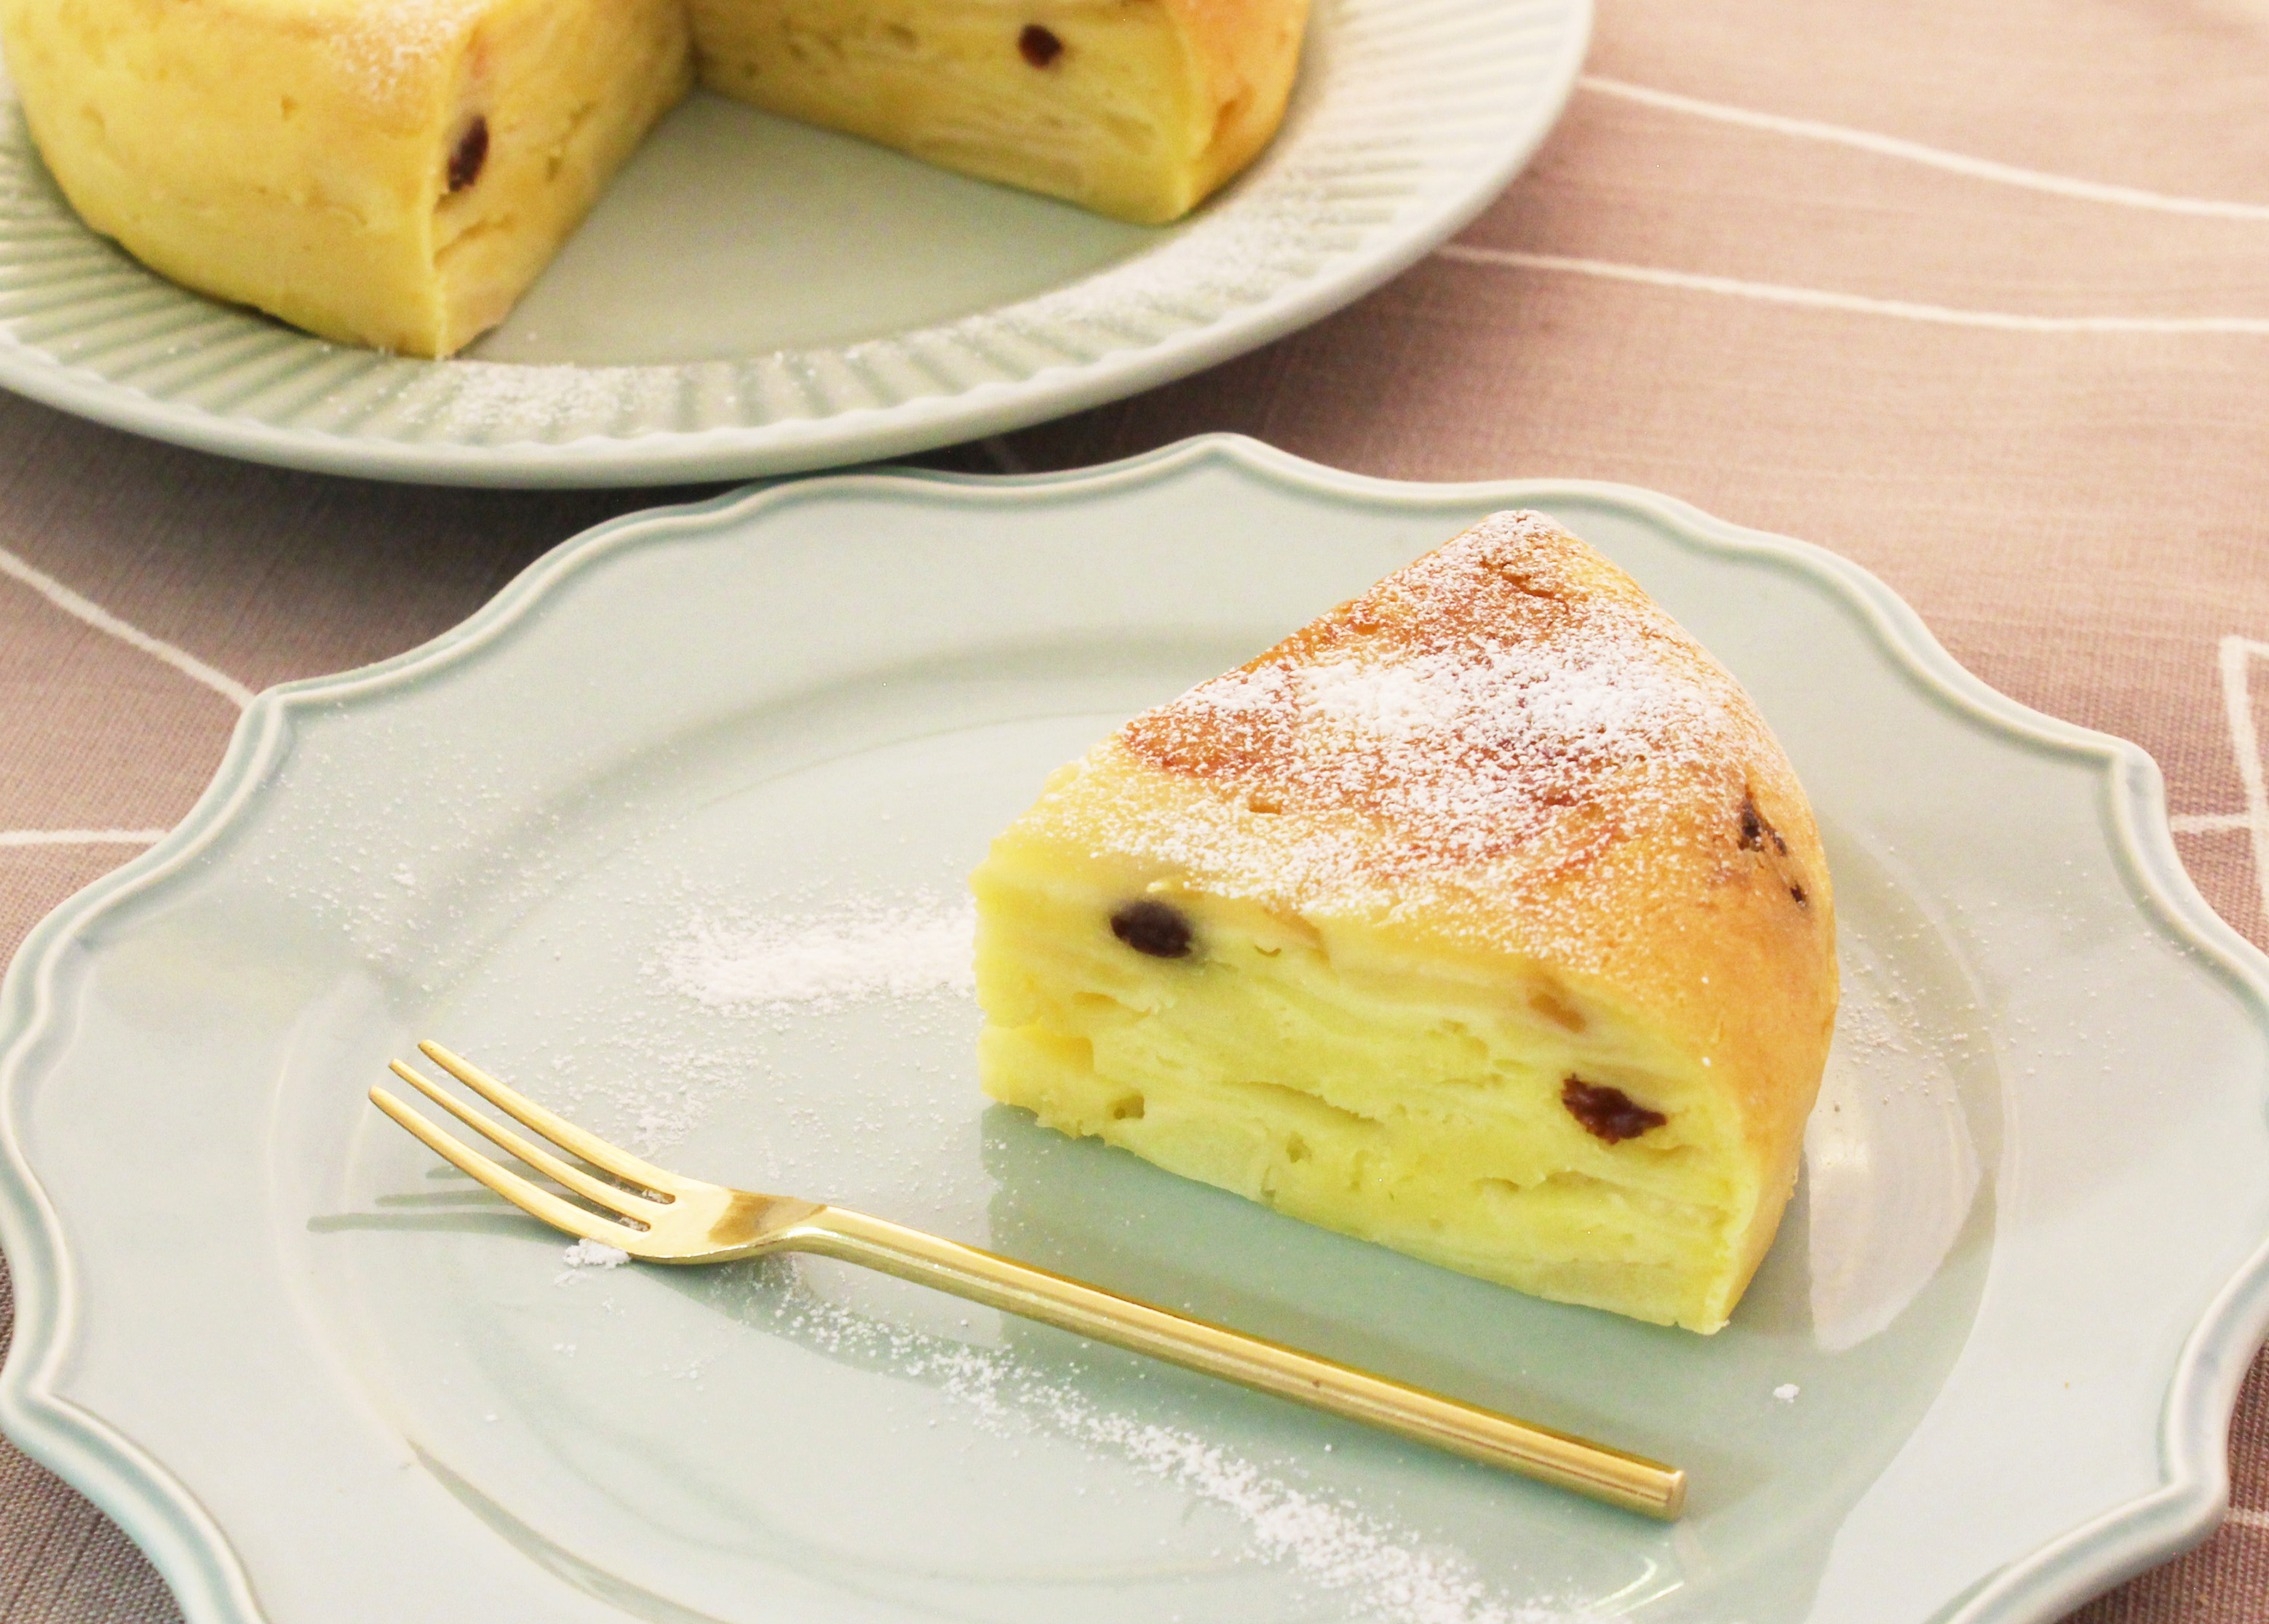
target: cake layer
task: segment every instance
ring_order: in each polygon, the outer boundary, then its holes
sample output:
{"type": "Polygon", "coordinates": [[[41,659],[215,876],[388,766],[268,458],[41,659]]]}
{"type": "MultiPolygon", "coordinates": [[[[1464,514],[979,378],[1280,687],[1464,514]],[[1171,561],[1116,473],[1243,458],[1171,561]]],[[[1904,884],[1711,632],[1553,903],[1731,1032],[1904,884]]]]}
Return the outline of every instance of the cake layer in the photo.
{"type": "Polygon", "coordinates": [[[1306,0],[691,0],[704,84],[761,107],[882,142],[945,167],[1056,196],[1130,222],[1158,223],[1178,218],[1246,165],[1275,132],[1290,91],[1303,33],[1306,0]]]}
{"type": "Polygon", "coordinates": [[[1166,1168],[1348,1233],[1537,1294],[1689,1325],[1722,1323],[1761,1192],[1736,1169],[1739,1127],[1696,1068],[1644,1022],[1606,1008],[1540,964],[1496,983],[1335,963],[1318,935],[1180,890],[1167,893],[1204,949],[1196,964],[1149,959],[1094,926],[1134,894],[1111,866],[1023,865],[1014,853],[987,867],[980,890],[988,1012],[980,1065],[988,1091],[1061,1131],[1105,1139],[1166,1168]],[[1565,1107],[1569,1077],[1644,1102],[1669,1120],[1627,1143],[1603,1140],[1565,1107]]]}
{"type": "Polygon", "coordinates": [[[447,355],[504,317],[653,124],[690,87],[690,46],[680,0],[0,0],[0,33],[35,140],[66,196],[86,222],[161,272],[202,292],[262,309],[323,336],[418,356],[447,355]]]}
{"type": "Polygon", "coordinates": [[[1527,1290],[1708,1332],[1724,1324],[1770,1240],[1792,1185],[1836,1007],[1832,894],[1808,809],[1783,756],[1733,681],[1611,565],[1538,516],[1499,516],[1237,670],[1138,719],[1057,778],[977,872],[982,1081],[994,1096],[1296,1215],[1527,1290]]]}

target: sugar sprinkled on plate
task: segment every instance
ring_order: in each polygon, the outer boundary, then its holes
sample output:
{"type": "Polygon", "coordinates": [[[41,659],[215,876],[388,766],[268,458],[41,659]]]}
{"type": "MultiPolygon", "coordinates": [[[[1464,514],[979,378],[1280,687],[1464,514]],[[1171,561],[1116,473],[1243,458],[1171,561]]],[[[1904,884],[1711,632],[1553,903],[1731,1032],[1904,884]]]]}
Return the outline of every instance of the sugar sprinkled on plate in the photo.
{"type": "Polygon", "coordinates": [[[623,1250],[593,1239],[582,1238],[564,1248],[562,1260],[564,1266],[555,1279],[555,1284],[573,1283],[588,1272],[614,1269],[629,1261],[630,1254],[623,1250]]]}
{"type": "Polygon", "coordinates": [[[854,899],[816,912],[696,919],[659,955],[659,969],[669,989],[711,1008],[731,1009],[805,1004],[824,1009],[871,996],[907,997],[972,991],[975,920],[972,903],[926,900],[892,904],[854,899]]]}
{"type": "Polygon", "coordinates": [[[1084,1391],[1076,1364],[1068,1377],[1046,1374],[1024,1358],[883,1324],[792,1287],[781,1303],[787,1328],[814,1345],[839,1352],[884,1353],[905,1375],[931,1382],[995,1436],[1017,1436],[1040,1428],[1105,1451],[1225,1511],[1244,1526],[1260,1558],[1293,1569],[1306,1583],[1355,1602],[1364,1617],[1381,1624],[1583,1624],[1584,1616],[1551,1606],[1514,1603],[1495,1595],[1465,1557],[1408,1528],[1311,1489],[1191,1430],[1103,1408],[1084,1391]]]}

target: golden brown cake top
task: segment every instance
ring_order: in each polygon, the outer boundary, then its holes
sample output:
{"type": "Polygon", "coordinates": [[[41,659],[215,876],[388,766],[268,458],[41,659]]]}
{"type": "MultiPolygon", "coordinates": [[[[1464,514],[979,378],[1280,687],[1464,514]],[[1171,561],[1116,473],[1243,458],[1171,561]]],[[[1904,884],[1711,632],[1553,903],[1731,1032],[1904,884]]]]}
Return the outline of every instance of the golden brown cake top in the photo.
{"type": "Polygon", "coordinates": [[[1594,958],[1603,942],[1600,909],[1644,908],[1651,895],[1691,901],[1736,875],[1800,917],[1826,886],[1807,811],[1784,757],[1734,680],[1622,572],[1539,513],[1496,514],[1239,668],[1137,717],[1090,759],[1080,800],[1092,815],[1098,794],[1116,797],[1104,821],[1107,846],[1178,867],[1208,889],[1304,912],[1386,916],[1490,949],[1594,958]]]}

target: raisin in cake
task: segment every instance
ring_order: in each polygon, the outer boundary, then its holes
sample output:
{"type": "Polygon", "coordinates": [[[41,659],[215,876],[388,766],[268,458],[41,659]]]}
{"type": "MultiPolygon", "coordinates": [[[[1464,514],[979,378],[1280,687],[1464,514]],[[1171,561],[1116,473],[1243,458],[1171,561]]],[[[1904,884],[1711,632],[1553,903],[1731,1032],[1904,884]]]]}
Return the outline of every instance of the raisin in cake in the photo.
{"type": "Polygon", "coordinates": [[[1037,804],[999,838],[976,876],[984,1087],[1065,1133],[1092,1135],[1297,1217],[1539,1295],[1709,1332],[1723,1325],[1770,1243],[1792,1187],[1832,1026],[1837,989],[1829,878],[1807,801],[1783,753],[1733,678],[1619,571],[1539,513],[1499,513],[1245,665],[1137,718],[1051,781],[1037,804]]]}
{"type": "Polygon", "coordinates": [[[63,192],[85,220],[157,270],[203,292],[253,306],[325,337],[420,356],[447,355],[504,317],[653,124],[691,85],[684,0],[0,0],[0,36],[36,142],[63,192]]]}
{"type": "Polygon", "coordinates": [[[950,168],[1066,198],[1100,212],[1142,224],[1178,218],[1243,168],[1271,137],[1282,114],[1299,52],[1307,0],[691,0],[705,84],[762,107],[878,141],[950,168]]]}

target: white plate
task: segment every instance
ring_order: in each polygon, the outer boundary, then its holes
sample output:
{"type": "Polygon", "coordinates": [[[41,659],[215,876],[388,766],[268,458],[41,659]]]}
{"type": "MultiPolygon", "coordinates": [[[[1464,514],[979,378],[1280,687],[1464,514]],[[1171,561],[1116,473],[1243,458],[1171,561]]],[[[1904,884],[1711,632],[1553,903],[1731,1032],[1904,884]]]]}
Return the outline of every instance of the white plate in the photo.
{"type": "Polygon", "coordinates": [[[1453,233],[1504,187],[1558,116],[1589,38],[1590,0],[1319,0],[1300,79],[1281,136],[1250,173],[1185,223],[1156,231],[1105,221],[1066,204],[949,174],[856,140],[792,124],[702,93],[664,122],[508,321],[457,361],[424,363],[330,344],[190,293],[146,271],[80,225],[40,166],[14,107],[0,104],[0,387],[158,439],[285,466],[429,483],[506,485],[632,484],[747,476],[868,460],[1001,432],[1124,396],[1219,362],[1315,321],[1386,280],[1453,233]]]}
{"type": "Polygon", "coordinates": [[[1548,1613],[1702,1621],[2043,1620],[2211,1524],[2234,1391],[2269,1308],[2263,964],[2195,897],[2171,853],[2152,766],[2133,748],[2029,713],[1962,674],[1883,587],[1843,561],[1630,490],[1578,484],[1390,485],[1216,439],[1091,472],[1002,483],[883,473],[794,484],[609,525],[555,550],[459,631],[381,668],[270,691],[249,710],[214,786],[179,830],[37,928],[0,994],[1,1220],[20,1304],[0,1421],[150,1548],[196,1624],[639,1620],[802,1624],[960,1620],[1482,1624],[1548,1613]],[[1544,506],[1625,565],[1740,674],[1792,751],[1830,838],[1851,989],[1802,1200],[1731,1328],[1712,1340],[1530,1299],[1296,1223],[980,1101],[962,997],[878,999],[753,1020],[687,1000],[654,967],[698,917],[955,891],[990,833],[1113,720],[1239,659],[1491,508],[1544,506]],[[492,1207],[362,1103],[384,1059],[432,1033],[697,1175],[847,1201],[1681,1463],[1696,1479],[1692,1516],[1667,1527],[832,1265],[560,1275],[558,1238],[492,1207]]]}

